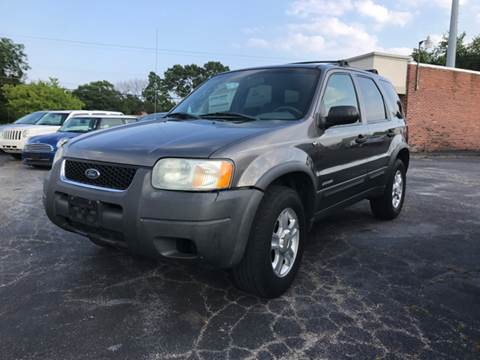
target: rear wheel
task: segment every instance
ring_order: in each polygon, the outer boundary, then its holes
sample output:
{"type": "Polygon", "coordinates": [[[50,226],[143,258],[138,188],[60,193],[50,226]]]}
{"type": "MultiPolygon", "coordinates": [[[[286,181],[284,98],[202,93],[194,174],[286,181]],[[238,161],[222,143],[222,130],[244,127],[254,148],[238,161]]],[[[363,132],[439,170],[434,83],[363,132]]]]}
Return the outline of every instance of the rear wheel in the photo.
{"type": "Polygon", "coordinates": [[[262,297],[271,298],[279,296],[289,288],[294,279],[302,258],[305,232],[305,221],[302,203],[298,195],[293,189],[283,186],[274,186],[267,190],[257,212],[243,259],[238,266],[232,270],[232,276],[235,283],[240,289],[262,297]]]}
{"type": "Polygon", "coordinates": [[[384,220],[391,220],[397,217],[400,213],[404,203],[406,186],[406,171],[403,162],[399,159],[397,159],[394,165],[394,167],[386,186],[385,190],[382,196],[370,200],[371,210],[375,217],[384,220]]]}

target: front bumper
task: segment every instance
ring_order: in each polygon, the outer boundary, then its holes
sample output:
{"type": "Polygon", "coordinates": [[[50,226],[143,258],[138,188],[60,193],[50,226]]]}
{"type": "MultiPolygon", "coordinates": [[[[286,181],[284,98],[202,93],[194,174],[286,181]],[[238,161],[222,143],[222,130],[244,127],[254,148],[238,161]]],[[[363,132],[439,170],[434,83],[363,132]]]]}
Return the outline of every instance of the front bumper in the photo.
{"type": "Polygon", "coordinates": [[[231,268],[241,260],[248,240],[250,229],[263,193],[256,189],[241,189],[213,192],[187,192],[156,190],[151,185],[151,169],[139,167],[129,188],[122,192],[116,192],[93,189],[64,182],[60,179],[60,160],[54,167],[45,181],[44,190],[44,203],[47,214],[51,221],[63,228],[83,235],[125,246],[135,253],[148,256],[160,255],[175,258],[197,258],[220,268],[231,268]],[[93,201],[98,204],[98,223],[94,226],[79,222],[72,215],[72,208],[69,202],[72,196],[93,201]]]}
{"type": "Polygon", "coordinates": [[[20,154],[22,151],[25,144],[25,141],[19,140],[14,140],[0,139],[0,149],[7,153],[20,154]]]}
{"type": "Polygon", "coordinates": [[[44,153],[42,152],[27,152],[23,151],[22,154],[22,160],[26,165],[45,166],[51,166],[52,164],[55,153],[53,152],[44,153]]]}

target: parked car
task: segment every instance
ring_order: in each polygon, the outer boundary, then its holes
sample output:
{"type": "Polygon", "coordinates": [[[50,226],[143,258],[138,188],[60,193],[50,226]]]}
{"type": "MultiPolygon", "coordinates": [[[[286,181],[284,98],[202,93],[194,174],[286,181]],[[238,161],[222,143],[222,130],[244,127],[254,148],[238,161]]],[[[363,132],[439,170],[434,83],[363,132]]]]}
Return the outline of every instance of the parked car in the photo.
{"type": "Polygon", "coordinates": [[[308,229],[315,220],[345,206],[369,198],[373,214],[380,219],[393,219],[399,215],[405,198],[406,173],[409,165],[406,127],[401,103],[390,82],[377,74],[353,68],[344,63],[323,63],[315,62],[232,71],[215,76],[203,84],[170,112],[165,122],[147,122],[72,139],[57,151],[53,167],[45,183],[44,205],[50,220],[64,229],[87,236],[95,244],[106,247],[125,247],[136,253],[153,256],[159,254],[168,258],[198,259],[231,271],[233,280],[239,288],[263,297],[276,297],[286,291],[291,284],[300,265],[308,229]]]}
{"type": "MultiPolygon", "coordinates": [[[[18,119],[13,123],[0,125],[0,134],[5,128],[10,127],[17,127],[21,125],[32,125],[38,122],[47,112],[48,111],[38,111],[26,115],[18,119]]],[[[1,146],[0,149],[1,151],[1,146]]]]}
{"type": "Polygon", "coordinates": [[[22,155],[23,162],[27,165],[36,166],[45,166],[50,167],[52,163],[58,145],[80,135],[93,131],[107,129],[136,122],[138,118],[134,116],[114,115],[106,115],[102,116],[94,115],[76,116],[67,120],[57,132],[49,134],[30,137],[27,142],[23,150],[22,155]]]}
{"type": "Polygon", "coordinates": [[[101,111],[91,110],[93,111],[81,110],[63,110],[59,111],[50,111],[42,117],[39,121],[34,124],[24,124],[20,126],[10,126],[3,129],[0,139],[0,149],[10,154],[19,159],[21,158],[21,153],[29,137],[37,135],[47,134],[56,132],[63,124],[66,120],[74,116],[83,115],[123,115],[123,113],[117,112],[101,111]]]}
{"type": "Polygon", "coordinates": [[[139,118],[139,121],[154,121],[159,119],[163,119],[167,113],[168,112],[161,112],[157,113],[154,113],[145,115],[139,118]]]}

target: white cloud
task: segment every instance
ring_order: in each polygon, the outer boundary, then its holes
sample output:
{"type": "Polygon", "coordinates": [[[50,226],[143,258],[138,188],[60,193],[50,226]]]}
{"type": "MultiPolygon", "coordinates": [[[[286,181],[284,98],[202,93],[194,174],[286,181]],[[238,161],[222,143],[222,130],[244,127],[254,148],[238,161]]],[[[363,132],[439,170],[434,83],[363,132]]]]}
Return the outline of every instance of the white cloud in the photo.
{"type": "Polygon", "coordinates": [[[338,16],[343,14],[348,11],[353,9],[353,5],[351,0],[294,0],[287,11],[288,14],[297,16],[308,17],[314,15],[326,16],[327,15],[338,16]]]}
{"type": "Polygon", "coordinates": [[[247,41],[248,46],[265,49],[266,48],[277,50],[287,51],[297,56],[319,56],[323,58],[329,57],[336,58],[347,57],[378,49],[377,38],[367,32],[359,25],[346,24],[336,17],[322,17],[308,23],[296,24],[291,24],[287,26],[287,35],[270,40],[256,38],[252,38],[247,41]]]}
{"type": "MultiPolygon", "coordinates": [[[[405,5],[411,7],[427,6],[438,7],[446,9],[451,9],[452,4],[452,0],[399,0],[398,3],[400,5],[405,5]]],[[[470,0],[460,0],[459,5],[463,6],[468,4],[470,0]]]]}
{"type": "Polygon", "coordinates": [[[372,0],[363,0],[355,2],[355,7],[360,14],[373,18],[377,24],[383,25],[387,23],[391,25],[398,25],[403,26],[407,24],[412,18],[412,14],[408,12],[402,11],[394,11],[390,10],[384,6],[373,2],[372,0]]]}
{"type": "Polygon", "coordinates": [[[395,54],[409,56],[412,54],[413,50],[412,48],[402,47],[391,47],[393,48],[379,49],[380,50],[388,53],[395,54]]]}

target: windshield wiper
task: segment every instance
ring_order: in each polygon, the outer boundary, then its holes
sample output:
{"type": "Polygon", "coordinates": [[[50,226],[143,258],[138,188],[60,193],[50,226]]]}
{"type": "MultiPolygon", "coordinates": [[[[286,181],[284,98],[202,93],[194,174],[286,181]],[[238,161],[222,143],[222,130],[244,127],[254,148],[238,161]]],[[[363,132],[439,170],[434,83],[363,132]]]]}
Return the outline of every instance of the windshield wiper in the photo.
{"type": "Polygon", "coordinates": [[[254,121],[258,120],[256,117],[240,113],[234,112],[213,112],[215,113],[210,113],[199,115],[202,118],[217,118],[223,120],[238,120],[240,119],[246,121],[254,121]]]}
{"type": "Polygon", "coordinates": [[[193,114],[192,114],[185,112],[175,112],[173,113],[167,114],[167,115],[163,117],[169,119],[170,117],[182,119],[184,120],[189,119],[199,119],[199,117],[193,114]]]}

